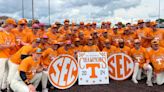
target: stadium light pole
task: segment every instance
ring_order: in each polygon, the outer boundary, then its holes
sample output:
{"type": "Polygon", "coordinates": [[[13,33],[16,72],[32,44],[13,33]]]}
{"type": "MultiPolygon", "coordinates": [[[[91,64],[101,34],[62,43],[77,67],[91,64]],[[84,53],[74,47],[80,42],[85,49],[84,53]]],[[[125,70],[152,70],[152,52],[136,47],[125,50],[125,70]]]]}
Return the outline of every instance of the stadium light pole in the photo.
{"type": "Polygon", "coordinates": [[[160,20],[160,0],[159,1],[159,13],[158,16],[160,20]]]}
{"type": "Polygon", "coordinates": [[[22,18],[24,18],[24,0],[22,0],[22,18]]]}
{"type": "Polygon", "coordinates": [[[32,0],[32,19],[34,19],[34,0],[32,0]]]}
{"type": "Polygon", "coordinates": [[[48,0],[48,7],[49,19],[49,26],[51,22],[50,13],[50,0],[48,0]]]}

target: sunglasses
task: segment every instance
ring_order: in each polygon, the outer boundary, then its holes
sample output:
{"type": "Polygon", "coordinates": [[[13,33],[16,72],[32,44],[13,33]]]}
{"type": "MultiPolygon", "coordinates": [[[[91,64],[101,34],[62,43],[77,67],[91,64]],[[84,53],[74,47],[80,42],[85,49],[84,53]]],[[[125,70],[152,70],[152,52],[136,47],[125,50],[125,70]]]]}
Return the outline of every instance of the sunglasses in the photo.
{"type": "Polygon", "coordinates": [[[39,28],[32,28],[35,30],[39,30],[39,28]]]}
{"type": "Polygon", "coordinates": [[[20,26],[25,26],[25,24],[20,24],[20,26]]]}

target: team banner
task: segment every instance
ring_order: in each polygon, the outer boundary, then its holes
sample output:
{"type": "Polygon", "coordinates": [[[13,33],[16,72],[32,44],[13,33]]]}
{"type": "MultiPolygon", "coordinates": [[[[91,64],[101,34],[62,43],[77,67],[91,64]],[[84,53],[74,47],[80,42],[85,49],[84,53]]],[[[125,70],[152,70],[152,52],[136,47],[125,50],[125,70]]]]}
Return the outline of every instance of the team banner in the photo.
{"type": "Polygon", "coordinates": [[[124,80],[128,78],[132,75],[134,67],[134,65],[133,61],[130,56],[127,55],[123,53],[116,53],[118,54],[114,54],[110,56],[109,55],[108,61],[109,73],[109,77],[114,80],[124,80]]]}
{"type": "Polygon", "coordinates": [[[59,89],[65,89],[69,88],[77,81],[78,75],[78,66],[77,62],[72,56],[68,55],[61,55],[59,56],[52,61],[49,67],[48,72],[48,76],[50,81],[52,85],[59,89]]]}
{"type": "Polygon", "coordinates": [[[79,52],[78,55],[79,74],[78,83],[80,85],[85,85],[100,84],[109,84],[108,66],[107,61],[107,53],[105,52],[79,52]]]}

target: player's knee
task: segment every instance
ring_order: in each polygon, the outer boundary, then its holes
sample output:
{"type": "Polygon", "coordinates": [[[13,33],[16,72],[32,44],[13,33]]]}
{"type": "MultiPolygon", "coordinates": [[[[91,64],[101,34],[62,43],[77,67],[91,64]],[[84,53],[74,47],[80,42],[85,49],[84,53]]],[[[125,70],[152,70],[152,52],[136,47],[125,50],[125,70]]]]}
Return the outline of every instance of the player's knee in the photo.
{"type": "Polygon", "coordinates": [[[147,69],[150,71],[154,70],[153,69],[151,65],[147,65],[147,69]]]}

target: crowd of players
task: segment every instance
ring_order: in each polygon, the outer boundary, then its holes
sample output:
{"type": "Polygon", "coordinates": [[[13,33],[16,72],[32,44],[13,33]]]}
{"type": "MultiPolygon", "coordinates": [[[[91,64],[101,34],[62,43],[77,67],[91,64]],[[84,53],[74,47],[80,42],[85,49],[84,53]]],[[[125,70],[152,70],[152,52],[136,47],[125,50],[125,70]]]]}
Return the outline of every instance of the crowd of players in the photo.
{"type": "Polygon", "coordinates": [[[132,81],[137,84],[138,80],[142,80],[142,74],[145,74],[147,78],[146,84],[149,86],[153,86],[153,82],[161,86],[164,82],[164,29],[157,28],[157,21],[150,21],[138,20],[138,23],[134,24],[128,23],[125,25],[121,22],[119,22],[112,27],[110,21],[102,22],[99,29],[96,22],[91,23],[87,23],[81,22],[78,25],[74,22],[70,23],[69,19],[65,19],[63,25],[59,22],[55,22],[48,28],[46,28],[44,23],[41,23],[37,20],[32,21],[32,25],[30,28],[28,25],[28,21],[25,19],[21,19],[16,23],[14,19],[8,18],[5,22],[0,29],[0,90],[4,92],[5,88],[9,92],[12,90],[15,92],[35,92],[37,87],[41,82],[42,86],[42,92],[48,92],[47,85],[48,79],[47,74],[47,70],[50,63],[54,58],[62,54],[67,54],[72,56],[77,59],[77,52],[107,52],[108,57],[115,53],[124,53],[130,56],[133,60],[135,64],[133,73],[132,77],[132,81]]]}

